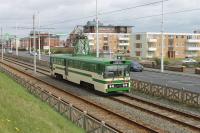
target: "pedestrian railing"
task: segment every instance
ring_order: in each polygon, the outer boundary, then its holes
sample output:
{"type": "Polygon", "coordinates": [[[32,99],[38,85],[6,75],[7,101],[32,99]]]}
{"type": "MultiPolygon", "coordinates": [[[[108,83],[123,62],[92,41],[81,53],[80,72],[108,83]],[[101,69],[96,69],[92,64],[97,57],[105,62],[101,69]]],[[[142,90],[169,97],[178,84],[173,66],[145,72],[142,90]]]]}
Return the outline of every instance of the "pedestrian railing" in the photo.
{"type": "Polygon", "coordinates": [[[183,89],[185,88],[179,89],[170,87],[166,85],[165,86],[156,84],[150,82],[146,82],[133,79],[132,82],[132,86],[131,93],[134,93],[135,91],[139,91],[144,93],[147,94],[160,97],[163,97],[167,99],[179,102],[186,104],[192,105],[195,106],[200,106],[200,93],[193,92],[183,89]]]}
{"type": "Polygon", "coordinates": [[[54,110],[58,112],[63,116],[70,120],[74,123],[79,127],[83,128],[86,132],[91,133],[117,133],[117,131],[106,125],[104,121],[101,121],[88,114],[86,111],[83,111],[78,108],[67,102],[61,98],[56,96],[53,94],[39,87],[35,84],[30,82],[23,78],[13,73],[2,67],[0,67],[0,71],[5,73],[8,75],[18,83],[27,89],[30,93],[39,98],[43,101],[49,104],[54,110]]]}

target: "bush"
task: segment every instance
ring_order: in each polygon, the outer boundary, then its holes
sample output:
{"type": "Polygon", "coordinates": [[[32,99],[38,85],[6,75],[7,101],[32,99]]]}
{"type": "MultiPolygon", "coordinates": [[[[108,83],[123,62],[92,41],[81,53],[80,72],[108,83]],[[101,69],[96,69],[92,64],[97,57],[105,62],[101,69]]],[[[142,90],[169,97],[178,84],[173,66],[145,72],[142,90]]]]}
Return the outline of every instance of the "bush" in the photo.
{"type": "MultiPolygon", "coordinates": [[[[155,58],[154,60],[156,63],[156,65],[161,65],[161,59],[159,58],[155,58]]],[[[167,59],[164,59],[164,65],[169,65],[170,63],[171,62],[167,59]]]]}

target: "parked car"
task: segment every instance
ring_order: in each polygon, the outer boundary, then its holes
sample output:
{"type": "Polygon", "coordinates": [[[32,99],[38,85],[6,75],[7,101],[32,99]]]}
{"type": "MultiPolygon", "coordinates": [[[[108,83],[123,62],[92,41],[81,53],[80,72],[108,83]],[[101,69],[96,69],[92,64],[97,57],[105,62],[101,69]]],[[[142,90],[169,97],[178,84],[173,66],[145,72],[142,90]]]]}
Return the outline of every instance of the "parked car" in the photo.
{"type": "Polygon", "coordinates": [[[132,61],[130,69],[130,71],[135,72],[142,72],[144,68],[142,65],[135,61],[132,61]]]}
{"type": "Polygon", "coordinates": [[[183,60],[182,59],[182,63],[197,63],[197,61],[191,58],[187,58],[183,60]]]}
{"type": "Polygon", "coordinates": [[[12,51],[10,50],[7,52],[10,54],[12,54],[12,51]]]}
{"type": "Polygon", "coordinates": [[[37,52],[31,52],[30,55],[32,56],[36,55],[37,57],[37,52]]]}

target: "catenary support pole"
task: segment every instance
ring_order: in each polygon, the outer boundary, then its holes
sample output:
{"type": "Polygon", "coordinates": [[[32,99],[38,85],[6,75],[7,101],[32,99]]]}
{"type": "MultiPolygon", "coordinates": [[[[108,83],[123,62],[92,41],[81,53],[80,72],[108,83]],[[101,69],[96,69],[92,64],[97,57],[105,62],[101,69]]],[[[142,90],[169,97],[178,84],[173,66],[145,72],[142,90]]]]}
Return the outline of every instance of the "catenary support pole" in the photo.
{"type": "Polygon", "coordinates": [[[50,36],[50,32],[48,32],[49,37],[48,38],[49,50],[48,54],[49,52],[49,57],[51,53],[50,50],[51,52],[51,47],[50,42],[51,44],[50,39],[51,39],[50,36]]]}
{"type": "Polygon", "coordinates": [[[17,36],[17,24],[16,22],[15,32],[16,36],[15,34],[15,44],[16,54],[18,57],[18,49],[17,36]]]}
{"type": "Polygon", "coordinates": [[[33,44],[34,50],[33,55],[34,53],[34,73],[36,73],[36,42],[35,29],[35,13],[33,16],[33,44]]]}
{"type": "Polygon", "coordinates": [[[39,52],[38,50],[38,57],[40,61],[41,59],[41,45],[40,38],[41,40],[40,35],[40,14],[38,12],[38,43],[39,47],[38,45],[39,49],[38,47],[39,52]]]}
{"type": "Polygon", "coordinates": [[[3,58],[4,54],[3,56],[4,49],[3,51],[4,48],[3,45],[3,28],[1,26],[1,49],[2,47],[1,55],[1,59],[3,62],[3,58]]]}
{"type": "Polygon", "coordinates": [[[99,26],[98,13],[98,0],[96,0],[96,57],[99,58],[99,26]]]}

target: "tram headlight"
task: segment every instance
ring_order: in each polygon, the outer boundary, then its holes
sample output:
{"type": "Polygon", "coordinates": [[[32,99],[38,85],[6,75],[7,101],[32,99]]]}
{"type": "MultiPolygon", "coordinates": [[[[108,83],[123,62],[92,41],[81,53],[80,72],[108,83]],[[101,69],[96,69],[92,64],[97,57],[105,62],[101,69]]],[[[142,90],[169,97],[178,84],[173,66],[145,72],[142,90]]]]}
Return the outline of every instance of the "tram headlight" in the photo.
{"type": "Polygon", "coordinates": [[[110,84],[109,86],[108,84],[108,88],[114,88],[115,87],[114,84],[110,84]]]}
{"type": "Polygon", "coordinates": [[[124,83],[126,84],[123,84],[123,87],[128,87],[128,83],[124,83]]]}

